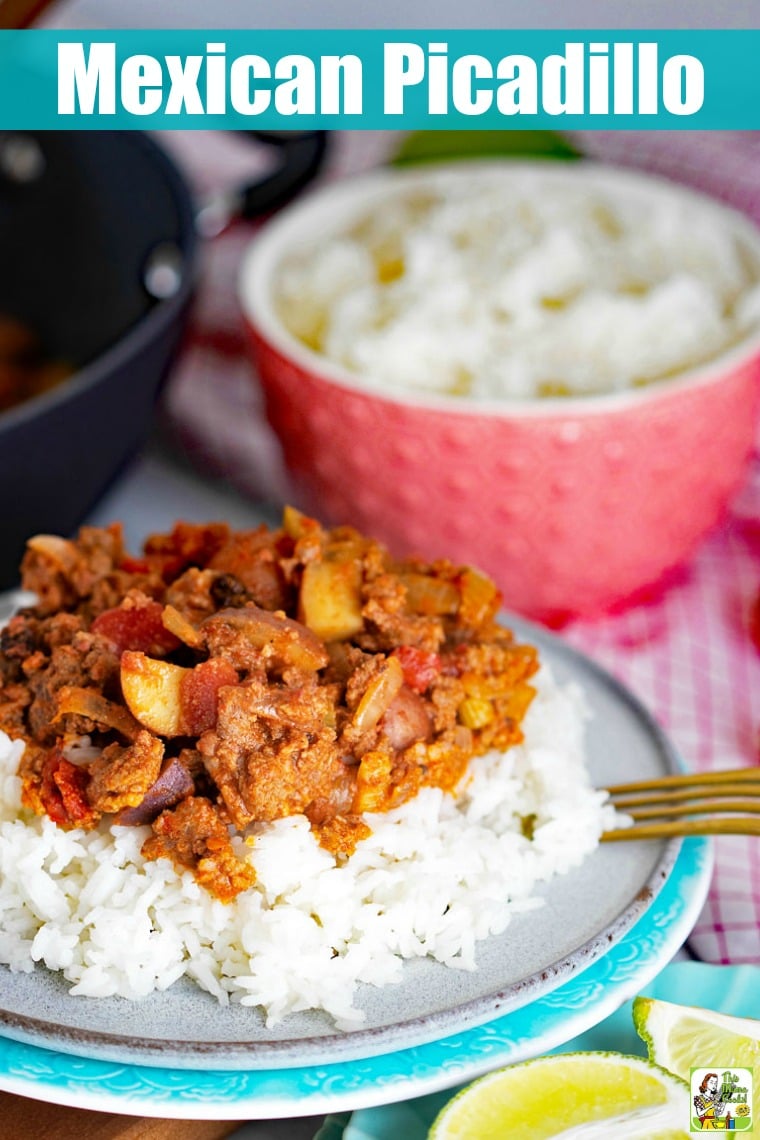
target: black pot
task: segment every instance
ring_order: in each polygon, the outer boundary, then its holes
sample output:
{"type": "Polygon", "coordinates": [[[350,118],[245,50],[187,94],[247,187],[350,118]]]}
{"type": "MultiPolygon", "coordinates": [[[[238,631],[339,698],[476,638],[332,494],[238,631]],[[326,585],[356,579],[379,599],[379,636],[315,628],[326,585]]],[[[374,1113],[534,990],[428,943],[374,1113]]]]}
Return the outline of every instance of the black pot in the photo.
{"type": "MultiPolygon", "coordinates": [[[[199,216],[185,181],[158,145],[139,132],[72,132],[0,133],[0,313],[18,317],[39,335],[49,356],[72,362],[76,372],[54,389],[0,414],[0,587],[15,585],[24,544],[33,533],[71,534],[144,441],[151,427],[155,401],[181,340],[196,281],[199,216]]],[[[318,171],[325,153],[325,132],[282,134],[250,132],[279,149],[283,162],[262,182],[225,198],[221,210],[253,216],[266,213],[290,198],[318,171]]],[[[219,203],[203,216],[219,224],[219,203]]]]}

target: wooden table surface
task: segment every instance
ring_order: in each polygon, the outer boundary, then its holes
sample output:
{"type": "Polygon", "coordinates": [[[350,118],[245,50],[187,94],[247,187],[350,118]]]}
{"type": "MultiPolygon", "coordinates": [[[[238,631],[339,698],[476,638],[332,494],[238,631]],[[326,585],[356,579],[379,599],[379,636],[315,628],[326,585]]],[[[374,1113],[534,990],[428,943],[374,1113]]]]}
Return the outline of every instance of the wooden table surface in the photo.
{"type": "Polygon", "coordinates": [[[219,1140],[228,1136],[240,1126],[235,1121],[173,1120],[142,1118],[57,1106],[0,1092],[0,1135],[7,1140],[219,1140]]]}

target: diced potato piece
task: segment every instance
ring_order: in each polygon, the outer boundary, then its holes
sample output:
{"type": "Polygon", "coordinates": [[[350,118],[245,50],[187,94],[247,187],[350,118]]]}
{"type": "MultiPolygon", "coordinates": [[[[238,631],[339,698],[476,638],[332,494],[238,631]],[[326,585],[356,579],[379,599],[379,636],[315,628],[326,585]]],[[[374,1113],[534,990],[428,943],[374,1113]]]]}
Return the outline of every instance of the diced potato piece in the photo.
{"type": "Polygon", "coordinates": [[[461,675],[460,680],[467,696],[481,700],[490,701],[499,698],[507,698],[513,693],[515,682],[511,672],[499,673],[495,675],[482,675],[468,671],[461,675]]]}
{"type": "Polygon", "coordinates": [[[463,571],[459,579],[461,594],[461,605],[459,611],[460,620],[469,627],[476,628],[495,616],[501,600],[498,589],[491,579],[473,568],[467,567],[463,571]]]}
{"type": "Polygon", "coordinates": [[[364,754],[357,770],[356,785],[352,810],[357,813],[380,811],[386,809],[392,770],[392,761],[388,752],[372,750],[364,754]]]}
{"type": "Polygon", "coordinates": [[[516,722],[520,724],[525,715],[536,694],[536,689],[532,686],[526,683],[522,683],[516,687],[510,696],[505,709],[504,713],[516,722]]]}
{"type": "Polygon", "coordinates": [[[182,734],[182,713],[181,690],[182,680],[189,670],[162,660],[154,659],[136,651],[125,651],[121,658],[120,676],[123,696],[131,712],[140,723],[157,735],[170,737],[182,734]]]}
{"type": "Polygon", "coordinates": [[[318,522],[289,505],[285,505],[283,513],[282,525],[285,532],[290,538],[297,540],[311,534],[319,533],[321,529],[318,522]]]}
{"type": "Polygon", "coordinates": [[[407,591],[407,607],[413,613],[427,616],[452,615],[457,613],[460,603],[460,593],[452,582],[419,573],[401,573],[399,577],[407,591]]]}
{"type": "Polygon", "coordinates": [[[352,561],[320,561],[309,563],[304,569],[299,599],[299,619],[323,641],[345,640],[357,634],[363,627],[360,587],[360,566],[352,561]]]}

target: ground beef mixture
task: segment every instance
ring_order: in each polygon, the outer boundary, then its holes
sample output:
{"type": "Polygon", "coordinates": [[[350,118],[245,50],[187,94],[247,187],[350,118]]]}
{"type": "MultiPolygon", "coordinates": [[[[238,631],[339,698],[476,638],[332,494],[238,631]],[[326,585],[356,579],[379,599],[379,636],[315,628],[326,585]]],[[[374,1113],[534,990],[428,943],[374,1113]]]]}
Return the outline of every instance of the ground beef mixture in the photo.
{"type": "Polygon", "coordinates": [[[120,526],[82,529],[75,541],[43,534],[30,539],[22,565],[22,582],[39,600],[13,617],[0,635],[0,728],[27,743],[20,768],[25,806],[65,827],[94,828],[101,822],[153,828],[142,849],[146,858],[167,857],[226,902],[253,883],[253,869],[235,852],[234,833],[250,834],[251,824],[303,813],[321,844],[343,859],[370,830],[363,814],[396,808],[427,784],[453,791],[472,756],[520,742],[522,718],[535,692],[529,683],[538,666],[536,649],[520,644],[495,620],[501,597],[493,583],[479,572],[444,561],[394,560],[380,544],[347,527],[328,528],[288,507],[281,526],[234,533],[225,524],[177,524],[170,533],[149,537],[139,558],[125,552],[120,526]]]}

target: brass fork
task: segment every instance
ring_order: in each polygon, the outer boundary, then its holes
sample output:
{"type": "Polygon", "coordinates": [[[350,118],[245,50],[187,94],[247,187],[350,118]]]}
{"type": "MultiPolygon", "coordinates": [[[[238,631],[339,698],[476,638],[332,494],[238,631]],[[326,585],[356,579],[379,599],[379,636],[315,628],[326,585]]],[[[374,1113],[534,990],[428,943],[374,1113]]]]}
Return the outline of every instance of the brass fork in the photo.
{"type": "Polygon", "coordinates": [[[634,820],[633,825],[602,833],[601,840],[606,842],[697,835],[736,834],[760,835],[760,767],[735,770],[672,775],[620,785],[611,786],[606,789],[614,806],[634,820]]]}

